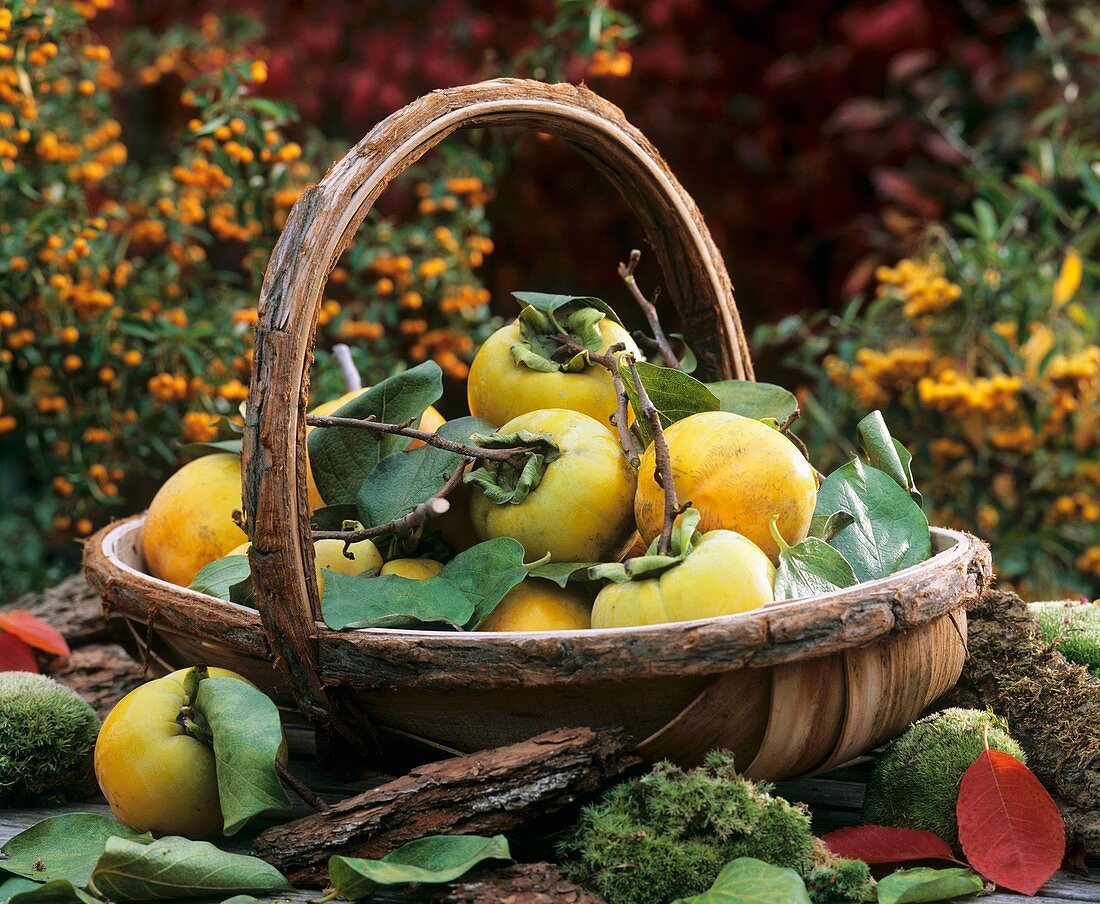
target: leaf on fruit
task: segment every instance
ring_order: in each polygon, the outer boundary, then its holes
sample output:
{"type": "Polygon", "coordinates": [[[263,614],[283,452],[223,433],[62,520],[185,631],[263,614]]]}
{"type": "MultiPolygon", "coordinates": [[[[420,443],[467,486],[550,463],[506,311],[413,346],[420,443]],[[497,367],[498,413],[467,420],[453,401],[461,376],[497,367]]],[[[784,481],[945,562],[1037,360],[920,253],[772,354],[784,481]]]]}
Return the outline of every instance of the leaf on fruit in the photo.
{"type": "MultiPolygon", "coordinates": [[[[31,888],[13,886],[11,896],[6,896],[5,891],[9,883],[0,886],[0,900],[9,904],[103,904],[103,900],[90,894],[66,879],[56,879],[43,884],[30,882],[31,888]]],[[[26,880],[16,879],[8,882],[22,882],[26,880]]]]}
{"type": "MultiPolygon", "coordinates": [[[[358,492],[358,513],[352,517],[367,525],[383,525],[410,512],[414,507],[435,495],[465,458],[461,455],[431,446],[425,445],[408,451],[397,452],[382,459],[364,481],[358,492]]],[[[482,432],[493,432],[492,425],[480,418],[464,417],[445,423],[436,431],[440,435],[455,442],[468,443],[471,435],[482,432]]]]}
{"type": "Polygon", "coordinates": [[[46,818],[11,838],[0,851],[8,859],[2,860],[2,870],[41,883],[56,880],[69,880],[79,886],[86,885],[98,860],[104,851],[107,840],[113,837],[121,837],[138,844],[149,844],[152,840],[152,835],[135,833],[124,825],[108,817],[89,813],[73,813],[46,818]]]}
{"type": "Polygon", "coordinates": [[[40,670],[32,649],[27,643],[15,635],[0,631],[0,671],[18,671],[38,673],[40,670]]]}
{"type": "Polygon", "coordinates": [[[710,889],[700,894],[676,900],[673,904],[810,904],[811,900],[802,879],[795,870],[776,866],[754,858],[740,857],[727,864],[718,875],[710,889]]]}
{"type": "Polygon", "coordinates": [[[226,836],[234,834],[257,814],[289,808],[291,802],[276,773],[276,762],[284,742],[278,709],[268,696],[249,684],[234,678],[205,678],[200,682],[194,705],[211,731],[220,803],[226,836]]]}
{"type": "Polygon", "coordinates": [[[484,621],[507,592],[527,576],[528,568],[523,562],[524,550],[519,542],[511,538],[497,538],[479,544],[458,554],[436,576],[420,581],[389,575],[365,578],[353,578],[335,573],[326,574],[322,610],[324,620],[332,629],[383,627],[393,628],[422,626],[428,624],[448,624],[456,627],[475,628],[484,621]]]}
{"type": "Polygon", "coordinates": [[[778,385],[744,380],[728,380],[704,384],[719,400],[721,410],[758,420],[773,419],[781,426],[790,422],[799,410],[798,400],[790,391],[778,385]]]}
{"type": "Polygon", "coordinates": [[[329,862],[330,881],[339,897],[355,900],[374,894],[378,886],[411,883],[444,883],[459,878],[476,865],[487,860],[512,860],[507,839],[502,835],[487,837],[468,835],[442,835],[427,837],[407,843],[381,859],[373,860],[333,855],[329,862]]]}
{"type": "Polygon", "coordinates": [[[26,610],[10,609],[0,611],[0,630],[19,638],[32,647],[57,656],[68,656],[70,652],[69,646],[61,634],[51,625],[26,610]]]}
{"type": "Polygon", "coordinates": [[[531,306],[556,322],[562,313],[575,311],[581,308],[594,308],[615,322],[621,324],[619,317],[609,305],[600,299],[592,296],[571,296],[559,294],[520,291],[511,293],[523,306],[531,306]]]}
{"type": "Polygon", "coordinates": [[[983,891],[985,886],[981,877],[969,869],[959,868],[939,869],[923,868],[896,871],[882,879],[877,883],[878,904],[924,904],[930,902],[947,901],[958,897],[974,895],[983,891]]]}
{"type": "Polygon", "coordinates": [[[774,597],[776,601],[795,599],[828,593],[855,585],[857,581],[852,567],[840,552],[818,538],[808,537],[794,546],[781,549],[775,577],[774,597]]]}
{"type": "Polygon", "coordinates": [[[876,410],[862,419],[857,426],[857,431],[863,460],[871,466],[886,473],[911,495],[919,506],[922,502],[922,497],[915,485],[911,470],[912,456],[902,444],[891,436],[880,411],[876,410]]]}
{"type": "MultiPolygon", "coordinates": [[[[659,414],[661,425],[665,428],[678,421],[697,413],[720,410],[720,400],[707,385],[679,370],[638,361],[636,365],[641,382],[659,414]]],[[[648,443],[653,440],[642,412],[639,396],[628,364],[620,359],[620,368],[628,398],[636,416],[636,421],[648,443]]]]}
{"type": "Polygon", "coordinates": [[[123,838],[111,838],[92,875],[94,886],[102,894],[117,900],[143,901],[159,899],[176,900],[240,892],[272,893],[291,890],[289,883],[275,868],[255,857],[225,852],[206,842],[193,841],[170,835],[143,846],[123,838]]]}
{"type": "Polygon", "coordinates": [[[828,543],[841,530],[854,522],[854,518],[846,512],[840,511],[825,515],[813,515],[808,535],[823,540],[828,543]]]}
{"type": "Polygon", "coordinates": [[[972,866],[998,885],[1033,896],[1059,867],[1065,854],[1065,834],[1064,823],[1057,806],[1036,776],[1018,759],[1002,751],[986,749],[964,773],[956,806],[961,847],[972,866]]]}
{"type": "Polygon", "coordinates": [[[839,511],[847,512],[855,520],[835,534],[829,545],[839,551],[851,566],[859,582],[878,579],[925,560],[931,555],[931,542],[927,518],[911,496],[886,473],[854,459],[833,472],[819,488],[815,510],[817,516],[827,516],[839,511]]]}
{"type": "Polygon", "coordinates": [[[246,581],[250,581],[251,575],[248,555],[231,555],[214,561],[203,567],[194,577],[189,589],[227,601],[235,601],[230,590],[246,581]]]}
{"type": "Polygon", "coordinates": [[[937,835],[924,830],[868,825],[862,825],[838,829],[825,835],[821,839],[832,853],[839,857],[864,861],[869,864],[892,864],[928,860],[942,860],[958,862],[949,844],[937,835]]]}
{"type": "Polygon", "coordinates": [[[588,576],[588,569],[594,567],[600,563],[567,563],[548,562],[532,566],[527,572],[530,577],[539,578],[552,581],[560,587],[565,588],[570,580],[585,580],[588,576]]]}
{"type": "MultiPolygon", "coordinates": [[[[327,427],[314,429],[308,437],[308,451],[311,470],[320,495],[327,505],[355,503],[360,486],[381,459],[402,449],[409,443],[408,438],[398,434],[383,434],[369,429],[327,427]]],[[[380,422],[401,424],[421,417],[424,411],[442,395],[442,371],[434,361],[430,360],[380,382],[340,407],[332,416],[359,419],[374,417],[380,422]]]]}

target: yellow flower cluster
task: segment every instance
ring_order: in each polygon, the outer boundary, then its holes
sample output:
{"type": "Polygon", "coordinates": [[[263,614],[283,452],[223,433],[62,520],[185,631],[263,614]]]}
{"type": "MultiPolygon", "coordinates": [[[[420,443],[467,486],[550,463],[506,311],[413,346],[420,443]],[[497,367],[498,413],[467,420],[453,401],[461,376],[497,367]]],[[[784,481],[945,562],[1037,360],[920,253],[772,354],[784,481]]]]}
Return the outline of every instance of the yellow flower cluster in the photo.
{"type": "Polygon", "coordinates": [[[917,385],[919,399],[924,405],[950,415],[961,416],[976,412],[1004,417],[1014,414],[1018,409],[1018,396],[1023,384],[1019,377],[1000,374],[987,378],[983,377],[965,378],[951,368],[946,368],[933,377],[922,378],[917,385]]]}
{"type": "Polygon", "coordinates": [[[904,314],[912,319],[940,311],[958,301],[962,294],[961,287],[945,278],[942,262],[933,257],[926,261],[903,259],[894,268],[882,266],[876,269],[875,276],[879,283],[878,294],[882,296],[893,296],[902,301],[904,314]]]}
{"type": "Polygon", "coordinates": [[[1077,568],[1082,572],[1091,576],[1100,577],[1100,545],[1095,545],[1087,548],[1078,558],[1075,563],[1077,568]]]}
{"type": "Polygon", "coordinates": [[[875,407],[883,404],[900,391],[911,388],[942,365],[930,348],[903,346],[883,352],[879,352],[869,348],[861,348],[855,353],[853,366],[834,356],[826,357],[824,364],[826,373],[833,382],[850,388],[865,407],[875,407]]]}

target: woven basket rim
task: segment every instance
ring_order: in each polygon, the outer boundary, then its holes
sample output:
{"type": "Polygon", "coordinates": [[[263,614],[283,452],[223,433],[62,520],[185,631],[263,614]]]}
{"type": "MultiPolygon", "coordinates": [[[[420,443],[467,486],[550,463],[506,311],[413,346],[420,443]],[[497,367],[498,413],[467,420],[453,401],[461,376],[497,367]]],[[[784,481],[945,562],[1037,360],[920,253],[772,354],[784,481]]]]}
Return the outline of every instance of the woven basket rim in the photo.
{"type": "MultiPolygon", "coordinates": [[[[884,577],[825,594],[797,598],[738,613],[649,625],[532,632],[483,632],[430,630],[403,628],[356,628],[337,631],[319,620],[314,624],[320,631],[348,636],[376,636],[390,638],[422,638],[426,636],[463,643],[506,643],[517,638],[580,638],[600,636],[626,636],[659,633],[673,629],[696,628],[704,626],[740,625],[753,620],[797,610],[803,613],[818,604],[829,604],[848,595],[877,596],[883,591],[902,586],[923,575],[937,572],[967,553],[971,541],[982,542],[969,533],[948,528],[930,527],[933,541],[948,542],[947,546],[926,560],[884,577]]],[[[91,539],[107,561],[116,568],[143,581],[152,583],[171,592],[259,619],[256,609],[173,584],[127,564],[116,553],[118,538],[142,526],[146,517],[143,512],[111,524],[91,539]]],[[[835,611],[822,612],[823,617],[834,617],[835,611]]]]}

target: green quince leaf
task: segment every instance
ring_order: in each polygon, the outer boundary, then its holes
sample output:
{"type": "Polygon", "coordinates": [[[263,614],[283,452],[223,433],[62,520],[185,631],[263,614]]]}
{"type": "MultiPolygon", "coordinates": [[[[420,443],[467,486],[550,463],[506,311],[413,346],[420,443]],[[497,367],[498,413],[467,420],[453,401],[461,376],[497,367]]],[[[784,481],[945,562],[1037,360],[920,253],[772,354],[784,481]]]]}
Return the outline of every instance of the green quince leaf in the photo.
{"type": "Polygon", "coordinates": [[[231,555],[216,560],[203,567],[195,576],[188,589],[223,600],[232,601],[231,588],[245,581],[250,581],[251,573],[247,555],[231,555]]]}
{"type": "Polygon", "coordinates": [[[853,517],[853,523],[837,532],[829,544],[847,560],[860,582],[885,577],[931,557],[931,545],[928,521],[921,509],[907,492],[885,473],[855,458],[829,475],[818,491],[815,514],[823,517],[842,510],[853,517]]]}
{"type": "Polygon", "coordinates": [[[547,562],[531,566],[528,570],[528,576],[552,581],[564,589],[571,580],[585,580],[589,569],[600,563],[578,563],[547,562]]]}
{"type": "Polygon", "coordinates": [[[795,415],[799,408],[797,399],[790,391],[778,385],[742,380],[727,380],[704,384],[719,400],[721,410],[758,420],[773,419],[779,427],[788,424],[795,415]]]}
{"type": "Polygon", "coordinates": [[[672,904],[810,904],[811,900],[802,879],[795,870],[772,865],[754,858],[740,857],[727,864],[721,871],[708,891],[686,898],[679,899],[672,904]]]}
{"type": "Polygon", "coordinates": [[[351,900],[363,898],[375,892],[378,886],[411,883],[444,883],[459,878],[476,865],[487,860],[512,860],[507,840],[502,834],[492,837],[449,835],[427,837],[407,843],[378,861],[334,855],[329,861],[329,876],[337,896],[351,900]]]}
{"type": "Polygon", "coordinates": [[[852,567],[845,559],[841,553],[819,538],[808,537],[794,546],[781,547],[775,581],[775,601],[797,599],[831,592],[855,585],[857,581],[852,567]]]}
{"type": "Polygon", "coordinates": [[[213,896],[228,893],[270,893],[290,891],[290,884],[276,869],[258,858],[221,851],[211,844],[168,835],[147,845],[120,838],[111,838],[91,877],[91,882],[99,893],[117,900],[144,901],[159,899],[177,900],[213,896]]]}
{"type": "MultiPolygon", "coordinates": [[[[704,384],[680,370],[660,366],[637,360],[636,365],[640,379],[658,413],[663,428],[692,415],[706,411],[717,411],[720,407],[719,398],[704,384]]],[[[641,409],[640,399],[628,364],[620,358],[620,367],[627,395],[635,414],[637,424],[642,431],[647,443],[653,440],[641,409]]]]}
{"type": "Polygon", "coordinates": [[[977,894],[985,888],[981,877],[969,869],[959,868],[936,869],[928,868],[916,868],[897,871],[879,880],[877,887],[879,904],[919,904],[951,900],[957,897],[977,894]]]}
{"type": "MultiPolygon", "coordinates": [[[[11,904],[103,904],[102,899],[93,896],[67,879],[56,879],[43,884],[31,883],[32,888],[14,889],[11,897],[0,897],[0,901],[5,901],[11,904]]],[[[8,882],[0,890],[0,894],[3,894],[8,882]]]]}
{"type": "Polygon", "coordinates": [[[872,467],[876,468],[887,474],[912,496],[919,506],[922,502],[922,497],[915,485],[911,471],[912,456],[902,444],[891,436],[880,411],[876,410],[862,419],[857,426],[857,431],[863,460],[872,467]]]}
{"type": "Polygon", "coordinates": [[[310,523],[314,529],[324,531],[333,531],[342,530],[345,521],[358,521],[358,509],[356,505],[346,504],[341,504],[330,506],[325,506],[314,511],[310,515],[310,523]]]}
{"type": "Polygon", "coordinates": [[[199,684],[195,705],[212,734],[220,803],[226,835],[236,834],[255,815],[289,808],[290,800],[276,772],[276,761],[285,745],[279,712],[273,701],[258,689],[235,678],[204,678],[199,684]]]}
{"type": "Polygon", "coordinates": [[[808,536],[815,537],[828,543],[841,530],[854,522],[853,516],[844,511],[838,511],[827,515],[814,515],[811,520],[808,536]]]}
{"type": "Polygon", "coordinates": [[[70,880],[78,886],[86,885],[109,837],[119,837],[143,844],[152,842],[152,835],[136,833],[110,817],[89,813],[71,813],[46,818],[8,840],[0,850],[6,857],[0,868],[9,873],[40,883],[56,880],[70,880]]]}
{"type": "MultiPolygon", "coordinates": [[[[407,437],[397,434],[382,434],[367,429],[327,427],[313,430],[307,439],[310,467],[319,492],[326,505],[355,504],[360,486],[381,459],[403,449],[408,443],[407,437]]],[[[430,360],[384,380],[357,396],[334,412],[332,416],[363,419],[373,416],[381,422],[400,424],[417,417],[442,396],[442,371],[435,362],[430,360]]]]}

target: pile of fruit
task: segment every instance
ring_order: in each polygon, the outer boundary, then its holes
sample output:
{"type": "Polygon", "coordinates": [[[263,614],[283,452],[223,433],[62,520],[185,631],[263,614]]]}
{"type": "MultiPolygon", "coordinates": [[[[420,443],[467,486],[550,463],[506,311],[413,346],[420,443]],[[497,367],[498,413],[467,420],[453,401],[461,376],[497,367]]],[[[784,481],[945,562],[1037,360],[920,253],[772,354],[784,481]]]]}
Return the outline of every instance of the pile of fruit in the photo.
{"type": "MultiPolygon", "coordinates": [[[[655,338],[629,333],[611,307],[592,297],[516,293],[521,313],[484,343],[471,367],[468,387],[469,415],[445,422],[433,405],[443,393],[440,369],[430,361],[318,406],[308,417],[307,484],[323,618],[334,629],[376,627],[493,631],[573,630],[658,624],[746,612],[779,601],[825,593],[890,574],[931,556],[930,534],[904,447],[892,438],[877,411],[860,423],[858,455],[827,478],[815,471],[790,428],[798,415],[796,398],[781,387],[735,380],[704,384],[690,375],[694,358],[686,347],[677,354],[654,320],[655,338]],[[663,367],[645,360],[638,343],[658,350],[663,367]]],[[[146,567],[157,578],[250,606],[248,540],[233,514],[242,508],[238,439],[207,444],[161,488],[150,508],[142,535],[146,567]]]]}

